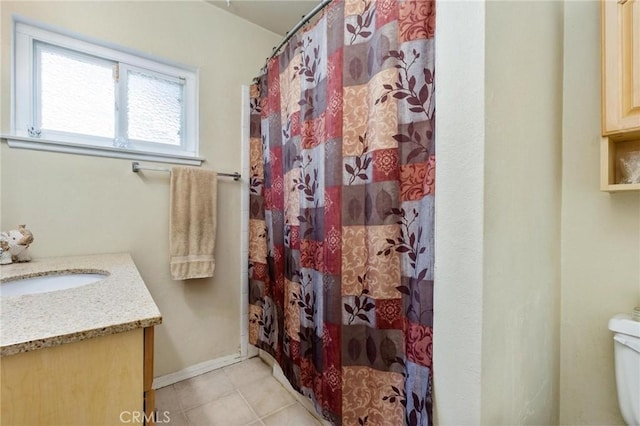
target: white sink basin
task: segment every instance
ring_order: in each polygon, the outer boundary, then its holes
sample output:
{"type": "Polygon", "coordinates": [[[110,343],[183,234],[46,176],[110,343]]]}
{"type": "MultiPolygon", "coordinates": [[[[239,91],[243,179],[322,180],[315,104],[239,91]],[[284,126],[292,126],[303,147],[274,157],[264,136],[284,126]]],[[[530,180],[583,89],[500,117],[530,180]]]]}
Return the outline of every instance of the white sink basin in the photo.
{"type": "Polygon", "coordinates": [[[82,286],[97,282],[105,278],[109,275],[105,273],[71,273],[63,274],[55,273],[55,274],[12,280],[0,284],[0,296],[14,296],[49,292],[63,290],[82,286]]]}

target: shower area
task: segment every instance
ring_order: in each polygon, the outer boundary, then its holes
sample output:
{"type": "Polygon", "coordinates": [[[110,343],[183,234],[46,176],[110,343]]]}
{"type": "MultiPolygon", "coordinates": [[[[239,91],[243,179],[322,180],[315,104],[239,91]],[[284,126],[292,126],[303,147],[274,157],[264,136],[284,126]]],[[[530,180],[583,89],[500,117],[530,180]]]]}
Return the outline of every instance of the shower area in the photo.
{"type": "Polygon", "coordinates": [[[294,389],[310,399],[319,415],[336,425],[432,425],[433,383],[432,349],[433,331],[435,150],[435,1],[413,0],[336,0],[319,5],[303,21],[316,14],[314,23],[299,31],[296,27],[274,52],[250,89],[245,114],[245,143],[249,152],[243,173],[249,176],[247,203],[242,207],[247,219],[248,246],[242,250],[248,258],[247,320],[248,342],[273,357],[294,389]]]}

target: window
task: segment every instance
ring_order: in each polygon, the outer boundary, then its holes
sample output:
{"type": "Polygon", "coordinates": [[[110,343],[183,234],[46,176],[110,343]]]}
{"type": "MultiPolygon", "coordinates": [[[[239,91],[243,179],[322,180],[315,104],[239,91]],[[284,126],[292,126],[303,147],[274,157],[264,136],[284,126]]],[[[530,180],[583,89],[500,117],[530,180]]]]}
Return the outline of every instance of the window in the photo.
{"type": "Polygon", "coordinates": [[[95,41],[18,18],[14,19],[14,41],[12,122],[11,135],[4,135],[10,146],[35,149],[199,165],[203,159],[198,156],[197,70],[109,44],[95,41]]]}

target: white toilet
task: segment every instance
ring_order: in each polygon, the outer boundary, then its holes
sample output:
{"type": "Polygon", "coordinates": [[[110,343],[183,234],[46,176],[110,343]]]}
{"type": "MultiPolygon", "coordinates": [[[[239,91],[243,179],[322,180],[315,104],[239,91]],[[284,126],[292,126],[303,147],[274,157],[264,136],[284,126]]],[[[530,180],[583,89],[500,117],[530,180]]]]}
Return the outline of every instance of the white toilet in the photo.
{"type": "Polygon", "coordinates": [[[633,320],[631,315],[625,314],[619,314],[610,319],[608,326],[615,334],[614,339],[615,365],[617,389],[619,405],[623,418],[628,425],[640,425],[640,322],[633,320]]]}

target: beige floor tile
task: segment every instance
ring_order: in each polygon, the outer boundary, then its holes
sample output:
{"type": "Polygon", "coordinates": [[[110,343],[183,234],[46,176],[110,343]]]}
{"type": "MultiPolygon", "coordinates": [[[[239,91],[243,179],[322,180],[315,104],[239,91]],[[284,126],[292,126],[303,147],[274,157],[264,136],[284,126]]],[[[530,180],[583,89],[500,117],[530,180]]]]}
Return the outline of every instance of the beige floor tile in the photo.
{"type": "Polygon", "coordinates": [[[271,367],[258,358],[253,358],[237,364],[156,390],[156,406],[160,420],[165,424],[175,426],[266,426],[318,426],[322,423],[308,413],[282,385],[271,376],[271,367]],[[163,417],[166,410],[170,421],[163,417]]]}
{"type": "Polygon", "coordinates": [[[271,377],[266,377],[258,383],[252,383],[239,388],[239,390],[242,395],[259,417],[263,417],[280,409],[292,404],[296,401],[292,395],[276,380],[271,377]]]}
{"type": "Polygon", "coordinates": [[[306,410],[300,404],[296,403],[261,419],[266,426],[319,426],[322,424],[306,410]]]}
{"type": "Polygon", "coordinates": [[[190,426],[244,426],[259,420],[246,403],[238,392],[233,393],[201,406],[192,409],[185,412],[190,426]]]}
{"type": "Polygon", "coordinates": [[[158,410],[158,414],[156,418],[156,425],[161,426],[159,425],[178,426],[188,426],[188,422],[186,417],[183,413],[178,411],[167,413],[166,417],[161,410],[158,410]]]}
{"type": "Polygon", "coordinates": [[[168,411],[170,414],[174,412],[179,413],[182,409],[180,405],[179,400],[177,396],[178,392],[174,387],[174,385],[170,385],[159,389],[156,389],[155,394],[155,406],[156,410],[161,411],[168,411]]]}
{"type": "Polygon", "coordinates": [[[234,392],[234,386],[227,376],[220,370],[216,370],[175,384],[173,385],[177,392],[177,397],[183,410],[187,410],[210,402],[230,393],[234,392]]]}
{"type": "Polygon", "coordinates": [[[259,357],[255,357],[248,360],[224,368],[223,371],[231,381],[236,388],[242,387],[257,380],[261,380],[272,375],[272,368],[261,360],[259,357]]]}

